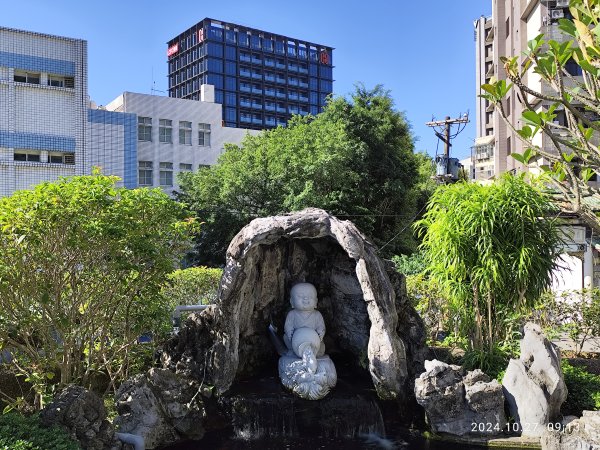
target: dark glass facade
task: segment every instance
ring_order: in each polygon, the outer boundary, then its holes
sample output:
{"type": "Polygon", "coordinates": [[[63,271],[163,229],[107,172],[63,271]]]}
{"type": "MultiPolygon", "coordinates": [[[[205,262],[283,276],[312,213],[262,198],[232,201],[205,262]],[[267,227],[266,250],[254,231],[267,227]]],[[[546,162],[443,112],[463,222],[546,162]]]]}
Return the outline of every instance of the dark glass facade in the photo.
{"type": "Polygon", "coordinates": [[[325,104],[327,96],[332,93],[332,48],[247,27],[206,18],[167,43],[169,96],[173,97],[200,100],[200,85],[210,84],[215,86],[215,102],[223,104],[223,121],[226,126],[256,129],[262,129],[285,125],[292,114],[317,114],[325,104]]]}

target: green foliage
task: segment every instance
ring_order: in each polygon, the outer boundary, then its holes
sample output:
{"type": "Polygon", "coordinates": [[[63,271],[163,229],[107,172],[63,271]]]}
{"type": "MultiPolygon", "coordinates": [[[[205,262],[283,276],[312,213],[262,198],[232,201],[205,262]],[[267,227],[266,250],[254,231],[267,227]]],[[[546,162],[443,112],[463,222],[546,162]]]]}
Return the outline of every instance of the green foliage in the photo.
{"type": "MultiPolygon", "coordinates": [[[[422,272],[406,276],[407,295],[412,299],[415,308],[424,322],[427,332],[428,339],[431,343],[437,340],[440,331],[453,328],[452,319],[452,314],[449,310],[447,301],[441,286],[436,280],[427,278],[422,272]]],[[[401,274],[403,271],[397,269],[401,274]]]]}
{"type": "Polygon", "coordinates": [[[424,254],[421,252],[416,252],[410,255],[394,255],[392,258],[396,271],[406,276],[419,274],[425,271],[426,267],[426,262],[424,254]]]}
{"type": "Polygon", "coordinates": [[[98,371],[107,372],[113,381],[128,376],[130,351],[141,334],[149,332],[158,335],[169,327],[169,308],[160,293],[165,278],[174,268],[176,262],[189,247],[189,233],[194,225],[181,204],[173,201],[160,190],[115,188],[116,178],[97,174],[62,179],[37,185],[34,189],[16,192],[11,196],[0,199],[0,349],[6,348],[12,353],[14,369],[32,382],[38,395],[36,407],[42,407],[44,395],[55,382],[64,385],[74,382],[88,385],[93,374],[98,371]]]}
{"type": "Polygon", "coordinates": [[[201,266],[184,269],[179,269],[168,275],[168,283],[163,289],[163,294],[172,306],[181,305],[209,304],[215,302],[219,283],[224,270],[217,268],[210,268],[201,266]]]}
{"type": "Polygon", "coordinates": [[[0,415],[0,450],[80,450],[79,444],[71,439],[66,432],[57,427],[46,428],[41,426],[38,416],[32,416],[28,417],[13,413],[0,415]]]}
{"type": "Polygon", "coordinates": [[[466,349],[462,362],[463,367],[467,370],[479,369],[494,379],[500,379],[506,369],[510,358],[514,356],[512,352],[508,351],[503,346],[495,345],[490,349],[481,350],[477,349],[466,349]]]}
{"type": "Polygon", "coordinates": [[[493,348],[495,342],[505,340],[511,330],[506,330],[506,320],[513,314],[527,310],[551,283],[551,272],[555,268],[560,240],[555,219],[551,218],[554,208],[549,198],[527,183],[522,176],[505,176],[488,186],[472,183],[459,183],[438,188],[431,198],[426,214],[415,226],[423,238],[422,249],[425,253],[428,264],[427,274],[441,285],[449,301],[449,307],[457,312],[462,334],[471,338],[476,349],[493,348]]]}
{"type": "Polygon", "coordinates": [[[316,116],[294,117],[285,129],[281,127],[253,136],[247,136],[240,147],[228,146],[217,165],[181,176],[180,198],[192,207],[206,222],[198,243],[199,255],[214,266],[223,262],[226,248],[233,236],[251,219],[313,207],[322,208],[344,219],[350,219],[377,244],[385,246],[386,255],[408,253],[415,248],[408,224],[414,215],[417,198],[414,188],[419,179],[420,163],[413,152],[413,136],[403,114],[395,110],[391,96],[380,85],[369,91],[360,85],[350,98],[337,98],[330,101],[322,113],[316,116]]]}
{"type": "Polygon", "coordinates": [[[597,144],[600,139],[600,96],[600,9],[598,0],[570,0],[570,19],[560,19],[558,27],[563,34],[559,40],[547,39],[542,33],[530,41],[522,58],[502,58],[508,80],[497,80],[482,86],[482,97],[490,101],[516,135],[523,141],[525,150],[522,154],[512,153],[513,158],[525,165],[541,157],[549,164],[542,166],[545,181],[552,183],[574,213],[578,214],[591,227],[600,233],[600,218],[584,200],[587,195],[600,193],[596,186],[590,186],[588,182],[594,174],[600,174],[600,149],[597,144]],[[524,106],[520,129],[514,127],[503,108],[504,100],[512,92],[524,106]],[[550,87],[543,92],[534,90],[527,82],[531,70],[542,79],[542,85],[550,87]],[[581,76],[573,76],[573,65],[577,65],[581,71],[581,76]]]}
{"type": "Polygon", "coordinates": [[[570,363],[563,359],[561,363],[565,381],[568,391],[567,399],[561,409],[562,413],[566,415],[574,415],[581,416],[583,410],[600,410],[600,375],[595,375],[590,373],[582,367],[573,366],[570,363]]]}

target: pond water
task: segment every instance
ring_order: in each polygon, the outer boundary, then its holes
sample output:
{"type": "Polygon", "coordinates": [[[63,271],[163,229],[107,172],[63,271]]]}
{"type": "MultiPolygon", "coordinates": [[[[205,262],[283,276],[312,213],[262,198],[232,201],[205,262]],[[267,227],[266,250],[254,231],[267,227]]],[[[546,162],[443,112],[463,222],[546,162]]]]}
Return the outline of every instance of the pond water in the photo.
{"type": "Polygon", "coordinates": [[[276,375],[268,373],[249,380],[237,381],[225,400],[221,400],[219,409],[227,412],[231,426],[207,433],[202,441],[181,443],[167,447],[163,450],[239,450],[254,449],[258,450],[303,449],[315,450],[319,449],[340,450],[369,449],[461,450],[476,450],[484,447],[425,439],[419,430],[425,428],[420,411],[399,411],[398,404],[393,402],[382,402],[377,399],[370,378],[355,372],[350,378],[341,377],[335,389],[324,400],[314,401],[298,399],[284,390],[276,375]]]}

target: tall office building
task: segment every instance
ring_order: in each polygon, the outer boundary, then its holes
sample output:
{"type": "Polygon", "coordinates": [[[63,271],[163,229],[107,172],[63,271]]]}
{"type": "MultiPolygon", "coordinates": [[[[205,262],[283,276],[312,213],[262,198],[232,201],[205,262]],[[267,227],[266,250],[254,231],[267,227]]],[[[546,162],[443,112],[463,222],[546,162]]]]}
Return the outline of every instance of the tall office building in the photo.
{"type": "MultiPolygon", "coordinates": [[[[565,36],[558,30],[558,20],[568,15],[568,0],[494,0],[492,4],[492,17],[483,17],[475,21],[476,63],[476,93],[481,95],[481,85],[490,82],[492,77],[499,80],[507,78],[500,57],[505,56],[521,56],[527,48],[527,42],[543,32],[547,39],[564,40],[565,36]]],[[[524,149],[521,142],[494,110],[494,106],[484,99],[478,97],[477,108],[477,136],[472,155],[475,167],[476,180],[489,179],[506,171],[517,170],[528,170],[533,167],[525,167],[509,155],[514,152],[522,153],[524,149]]],[[[523,106],[513,90],[505,101],[504,107],[511,125],[520,129],[523,106]]],[[[539,76],[530,69],[522,81],[535,91],[540,92],[549,88],[542,84],[539,76]]],[[[543,135],[538,134],[536,144],[549,149],[553,148],[543,135]]],[[[539,102],[536,107],[543,108],[548,107],[544,102],[539,102]]],[[[557,120],[564,122],[564,117],[559,113],[557,120]]],[[[537,164],[544,162],[538,159],[537,164]]]]}
{"type": "MultiPolygon", "coordinates": [[[[475,22],[476,60],[476,96],[482,94],[481,85],[494,79],[498,80],[507,79],[501,57],[518,57],[521,64],[528,42],[543,33],[546,39],[562,42],[570,38],[559,29],[559,19],[569,16],[569,0],[492,0],[492,17],[482,17],[475,22]]],[[[512,158],[510,153],[522,153],[525,149],[521,141],[488,101],[478,97],[477,104],[477,136],[472,153],[472,158],[476,180],[488,180],[496,178],[504,172],[530,171],[535,173],[540,171],[539,166],[549,163],[541,157],[533,158],[527,166],[512,158]]],[[[563,229],[565,240],[560,270],[554,272],[554,290],[587,288],[600,285],[600,265],[595,265],[593,260],[599,256],[592,240],[592,230],[574,216],[563,229]]],[[[522,128],[523,105],[515,90],[511,90],[503,105],[509,122],[516,129],[522,128]]],[[[553,95],[553,90],[530,68],[522,79],[523,83],[534,91],[553,95]]],[[[557,152],[549,137],[538,132],[533,143],[549,152],[557,152]]],[[[564,68],[576,79],[581,75],[577,64],[567,63],[564,68]]],[[[547,109],[550,104],[530,97],[529,101],[539,111],[547,109]]],[[[565,126],[565,115],[563,110],[557,108],[555,121],[565,126]]]]}
{"type": "Polygon", "coordinates": [[[332,48],[330,47],[226,22],[206,18],[169,41],[167,46],[169,90],[169,97],[199,100],[201,85],[206,84],[215,85],[215,102],[223,104],[223,122],[226,126],[262,129],[285,125],[292,114],[318,114],[325,104],[327,96],[332,93],[332,48]]]}
{"type": "Polygon", "coordinates": [[[87,90],[87,42],[80,40],[0,27],[0,196],[9,195],[15,190],[27,188],[44,180],[54,180],[61,176],[84,174],[89,166],[86,144],[87,109],[88,105],[87,90]]]}

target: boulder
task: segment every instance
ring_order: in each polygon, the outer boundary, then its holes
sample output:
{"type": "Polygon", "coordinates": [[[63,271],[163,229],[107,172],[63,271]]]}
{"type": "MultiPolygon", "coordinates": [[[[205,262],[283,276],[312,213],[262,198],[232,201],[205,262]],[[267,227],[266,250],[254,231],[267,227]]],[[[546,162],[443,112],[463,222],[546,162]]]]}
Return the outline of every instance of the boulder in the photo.
{"type": "Polygon", "coordinates": [[[256,219],[241,230],[231,242],[227,252],[226,264],[214,307],[194,315],[183,324],[179,334],[165,345],[162,357],[164,366],[215,386],[217,394],[228,392],[234,380],[260,373],[270,367],[275,374],[277,367],[277,355],[269,339],[268,328],[271,323],[282,334],[286,313],[290,309],[289,296],[291,287],[298,282],[310,282],[318,289],[318,306],[326,325],[325,346],[333,361],[338,358],[354,362],[357,370],[368,370],[379,397],[383,399],[399,399],[412,390],[412,381],[422,370],[426,346],[423,324],[407,297],[403,277],[377,256],[376,250],[351,222],[339,220],[320,209],[311,208],[291,214],[256,219]]]}
{"type": "Polygon", "coordinates": [[[600,411],[583,411],[582,417],[571,421],[567,423],[563,430],[558,430],[556,426],[546,427],[541,439],[542,450],[600,450],[600,411]]]}
{"type": "Polygon", "coordinates": [[[80,386],[69,385],[60,392],[40,413],[41,422],[45,426],[57,425],[63,428],[75,439],[80,443],[81,447],[87,450],[118,450],[125,448],[116,437],[113,426],[107,419],[107,413],[101,398],[94,393],[80,386]]]}
{"type": "Polygon", "coordinates": [[[504,412],[504,398],[501,385],[479,370],[472,371],[466,373],[462,367],[448,364],[437,360],[425,361],[425,370],[415,382],[415,393],[417,401],[425,410],[428,422],[433,432],[440,433],[446,433],[461,436],[469,434],[487,436],[501,433],[507,424],[504,412]]]}
{"type": "Polygon", "coordinates": [[[560,416],[560,408],[567,396],[567,391],[560,363],[561,359],[560,350],[545,337],[537,324],[527,323],[524,329],[524,337],[520,344],[521,354],[519,359],[510,361],[502,382],[510,413],[514,417],[522,436],[539,437],[551,422],[555,422],[560,416]]]}
{"type": "Polygon", "coordinates": [[[119,388],[116,394],[116,405],[119,416],[114,420],[120,432],[142,436],[148,449],[161,447],[185,439],[198,440],[204,436],[203,421],[205,414],[201,392],[201,387],[197,382],[177,375],[167,369],[151,369],[145,374],[140,374],[124,382],[119,388]]]}

